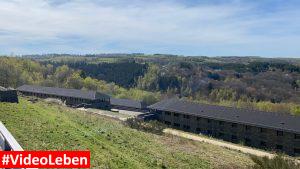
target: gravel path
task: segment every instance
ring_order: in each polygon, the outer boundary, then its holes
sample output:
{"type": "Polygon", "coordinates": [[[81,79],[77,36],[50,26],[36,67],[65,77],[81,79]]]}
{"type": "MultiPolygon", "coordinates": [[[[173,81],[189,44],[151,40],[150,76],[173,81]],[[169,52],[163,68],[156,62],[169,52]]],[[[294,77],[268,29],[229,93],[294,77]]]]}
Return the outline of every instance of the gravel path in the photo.
{"type": "Polygon", "coordinates": [[[204,136],[188,133],[181,131],[176,130],[167,128],[167,129],[164,130],[164,133],[171,134],[173,135],[182,137],[196,141],[204,142],[207,143],[223,147],[234,150],[240,151],[244,153],[253,155],[258,156],[264,157],[265,156],[270,158],[274,157],[274,154],[266,152],[266,151],[259,150],[248,147],[243,146],[227,142],[217,140],[204,137],[204,136]]]}

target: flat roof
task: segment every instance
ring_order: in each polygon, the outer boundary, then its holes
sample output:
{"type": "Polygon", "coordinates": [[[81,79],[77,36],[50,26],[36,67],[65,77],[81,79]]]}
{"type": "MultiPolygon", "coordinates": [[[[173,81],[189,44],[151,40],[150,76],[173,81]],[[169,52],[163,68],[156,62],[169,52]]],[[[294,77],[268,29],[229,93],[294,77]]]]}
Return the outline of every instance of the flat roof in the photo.
{"type": "Polygon", "coordinates": [[[243,124],[265,128],[269,128],[278,130],[291,132],[296,133],[300,133],[300,116],[296,116],[288,114],[283,113],[267,112],[260,111],[247,109],[243,109],[228,107],[212,105],[197,103],[175,99],[167,99],[152,105],[147,108],[157,110],[166,111],[185,114],[194,115],[200,117],[208,118],[222,121],[226,121],[236,123],[243,124]]]}
{"type": "Polygon", "coordinates": [[[128,99],[121,99],[115,98],[111,98],[110,101],[111,105],[120,106],[128,107],[133,108],[141,109],[144,108],[143,103],[140,101],[128,99]]]}
{"type": "Polygon", "coordinates": [[[17,90],[23,92],[30,92],[35,93],[52,95],[68,97],[79,98],[92,100],[99,99],[108,99],[110,98],[108,95],[94,91],[89,91],[74,89],[59,88],[53,87],[47,87],[32,85],[24,85],[19,87],[18,86],[17,90]]]}

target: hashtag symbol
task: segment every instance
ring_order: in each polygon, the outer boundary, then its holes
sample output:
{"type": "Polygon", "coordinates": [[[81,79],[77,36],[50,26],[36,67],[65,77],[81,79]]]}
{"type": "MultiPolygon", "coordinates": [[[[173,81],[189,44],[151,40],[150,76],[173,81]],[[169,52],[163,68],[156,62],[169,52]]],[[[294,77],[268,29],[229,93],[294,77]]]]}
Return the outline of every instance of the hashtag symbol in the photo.
{"type": "Polygon", "coordinates": [[[6,155],[2,156],[2,165],[7,165],[8,164],[10,159],[9,156],[10,155],[6,155]]]}

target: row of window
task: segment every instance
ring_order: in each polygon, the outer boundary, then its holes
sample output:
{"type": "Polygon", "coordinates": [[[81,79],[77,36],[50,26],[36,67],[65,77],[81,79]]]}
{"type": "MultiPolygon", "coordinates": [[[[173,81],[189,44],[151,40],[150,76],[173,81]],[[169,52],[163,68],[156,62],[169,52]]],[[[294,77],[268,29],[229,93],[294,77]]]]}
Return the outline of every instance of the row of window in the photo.
{"type": "MultiPolygon", "coordinates": [[[[276,131],[276,135],[279,136],[283,136],[283,131],[276,131]]],[[[300,134],[294,134],[294,139],[298,139],[296,140],[300,139],[300,134]]],[[[183,125],[183,128],[187,130],[189,130],[191,127],[187,125],[183,125]]],[[[179,128],[181,125],[178,123],[174,123],[173,126],[179,128]]],[[[169,121],[165,121],[165,124],[167,125],[171,125],[173,124],[169,121]]],[[[250,126],[246,126],[245,128],[247,131],[251,128],[250,126]]],[[[232,123],[232,127],[234,128],[237,127],[235,123],[232,123]]],[[[196,128],[196,132],[200,132],[201,130],[200,128],[196,128]]],[[[264,132],[266,131],[262,128],[261,127],[260,132],[264,132]]]]}
{"type": "MultiPolygon", "coordinates": [[[[283,131],[276,131],[276,135],[278,136],[282,136],[284,135],[283,131]]],[[[247,131],[251,131],[251,128],[253,127],[245,125],[245,130],[247,131]]],[[[190,119],[191,116],[189,115],[183,114],[183,118],[188,119],[190,119]]],[[[233,128],[237,128],[237,123],[231,123],[231,127],[233,128]]],[[[220,126],[222,126],[226,123],[224,121],[220,121],[218,122],[220,126]]],[[[262,128],[261,128],[258,130],[262,133],[266,132],[266,129],[262,128]]],[[[295,134],[294,137],[296,139],[300,139],[300,134],[295,134]]],[[[182,114],[177,113],[174,113],[174,117],[178,117],[182,114]]],[[[171,114],[171,112],[165,112],[165,115],[170,116],[171,114]]],[[[206,123],[211,123],[212,120],[210,119],[204,119],[208,122],[206,123]]],[[[198,117],[197,116],[197,121],[199,121],[204,118],[198,117]]],[[[178,125],[175,127],[179,127],[178,125]]]]}
{"type": "MultiPolygon", "coordinates": [[[[211,135],[213,134],[212,130],[206,130],[204,131],[199,128],[196,128],[196,132],[198,133],[202,133],[207,135],[211,135]]],[[[250,146],[251,146],[252,142],[253,141],[249,138],[244,138],[244,141],[245,145],[250,146]]],[[[260,141],[259,146],[262,148],[268,148],[268,143],[264,141],[260,141]]],[[[231,135],[231,142],[233,142],[237,143],[239,140],[237,136],[235,135],[231,135]]],[[[277,144],[276,143],[275,148],[278,151],[282,151],[284,147],[282,146],[284,145],[277,144]]],[[[191,128],[192,127],[186,124],[183,124],[182,127],[185,130],[190,130],[191,128]]],[[[225,133],[219,132],[218,131],[217,136],[220,138],[225,138],[225,133]]],[[[294,154],[299,155],[300,153],[300,148],[294,148],[294,154]]],[[[177,123],[173,123],[173,125],[174,127],[179,128],[181,127],[181,124],[177,123]]],[[[277,136],[283,136],[283,132],[281,131],[277,131],[277,136]]],[[[295,134],[294,137],[296,139],[300,139],[300,135],[299,134],[295,134]]],[[[165,124],[168,125],[172,125],[172,123],[169,121],[165,121],[165,124]]],[[[261,132],[264,132],[264,130],[261,130],[261,132]]]]}

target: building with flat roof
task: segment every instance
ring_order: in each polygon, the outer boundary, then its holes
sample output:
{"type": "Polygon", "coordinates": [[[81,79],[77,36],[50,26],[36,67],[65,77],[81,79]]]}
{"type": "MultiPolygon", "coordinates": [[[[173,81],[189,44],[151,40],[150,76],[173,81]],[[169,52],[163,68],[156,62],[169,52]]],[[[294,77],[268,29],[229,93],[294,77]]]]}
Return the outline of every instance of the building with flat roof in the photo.
{"type": "Polygon", "coordinates": [[[145,112],[146,110],[146,104],[141,101],[133,100],[129,99],[125,99],[111,98],[110,101],[111,107],[114,109],[125,110],[141,112],[145,112]]]}
{"type": "Polygon", "coordinates": [[[300,117],[282,113],[268,112],[219,106],[204,104],[190,102],[177,99],[170,99],[159,102],[148,107],[152,113],[156,113],[158,120],[174,128],[195,133],[208,135],[235,143],[242,143],[246,145],[258,148],[283,152],[290,155],[296,156],[300,156],[300,117]]]}
{"type": "Polygon", "coordinates": [[[78,107],[87,107],[96,108],[109,109],[110,107],[110,97],[107,95],[99,92],[93,91],[89,91],[73,89],[60,88],[52,87],[47,87],[32,85],[24,85],[17,88],[17,91],[24,95],[29,96],[34,96],[42,98],[54,98],[59,99],[63,101],[68,105],[78,107]]]}

